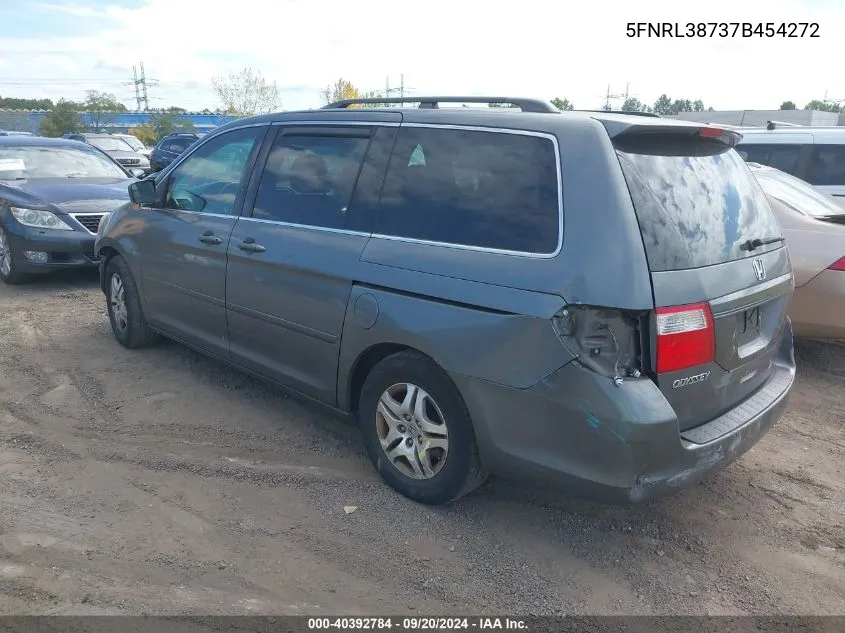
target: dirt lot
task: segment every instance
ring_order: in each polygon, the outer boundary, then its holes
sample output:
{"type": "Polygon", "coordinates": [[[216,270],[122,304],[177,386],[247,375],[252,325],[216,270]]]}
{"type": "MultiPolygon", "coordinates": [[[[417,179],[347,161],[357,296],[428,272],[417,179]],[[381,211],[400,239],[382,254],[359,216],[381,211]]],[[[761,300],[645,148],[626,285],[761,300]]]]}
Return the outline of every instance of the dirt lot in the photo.
{"type": "Polygon", "coordinates": [[[454,507],[431,509],[408,502],[382,484],[366,460],[355,429],[290,400],[277,391],[169,342],[141,352],[126,351],[114,341],[94,275],[57,277],[14,289],[0,285],[0,614],[107,613],[204,614],[446,613],[845,614],[845,346],[804,344],[799,347],[799,380],[786,417],[754,450],[708,482],[668,500],[635,509],[603,507],[493,481],[454,507]]]}

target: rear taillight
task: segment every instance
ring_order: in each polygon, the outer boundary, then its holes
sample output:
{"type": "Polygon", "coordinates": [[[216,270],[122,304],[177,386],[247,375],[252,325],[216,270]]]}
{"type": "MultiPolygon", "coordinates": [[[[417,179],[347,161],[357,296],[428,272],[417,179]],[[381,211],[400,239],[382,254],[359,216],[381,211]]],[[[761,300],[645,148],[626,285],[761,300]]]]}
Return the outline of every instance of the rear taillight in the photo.
{"type": "Polygon", "coordinates": [[[698,134],[703,138],[720,138],[725,132],[725,130],[717,128],[700,128],[698,134]]]}
{"type": "Polygon", "coordinates": [[[715,330],[709,303],[671,307],[660,307],[656,309],[657,333],[656,356],[656,368],[658,373],[673,372],[711,362],[715,359],[715,330]]]}
{"type": "Polygon", "coordinates": [[[841,271],[845,271],[845,257],[842,257],[828,267],[828,270],[841,271]]]}

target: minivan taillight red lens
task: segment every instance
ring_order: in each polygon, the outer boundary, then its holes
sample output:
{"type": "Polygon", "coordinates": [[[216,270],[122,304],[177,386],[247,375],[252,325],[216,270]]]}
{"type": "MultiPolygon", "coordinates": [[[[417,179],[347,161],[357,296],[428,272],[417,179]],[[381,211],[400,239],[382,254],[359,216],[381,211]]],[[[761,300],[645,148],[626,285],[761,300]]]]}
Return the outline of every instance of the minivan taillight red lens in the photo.
{"type": "Polygon", "coordinates": [[[660,307],[656,309],[657,333],[656,358],[656,368],[658,373],[673,372],[711,362],[715,359],[715,329],[709,304],[703,303],[672,307],[660,307]]]}
{"type": "Polygon", "coordinates": [[[828,270],[841,271],[845,271],[845,257],[842,257],[828,267],[828,270]]]}

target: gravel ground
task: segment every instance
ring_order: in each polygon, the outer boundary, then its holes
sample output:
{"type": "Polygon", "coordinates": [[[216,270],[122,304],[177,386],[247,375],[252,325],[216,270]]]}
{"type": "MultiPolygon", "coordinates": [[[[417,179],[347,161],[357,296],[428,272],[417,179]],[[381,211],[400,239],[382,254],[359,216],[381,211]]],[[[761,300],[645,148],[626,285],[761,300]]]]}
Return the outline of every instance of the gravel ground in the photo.
{"type": "Polygon", "coordinates": [[[170,342],[133,353],[114,342],[94,275],[62,275],[16,288],[0,287],[0,614],[411,614],[504,613],[527,614],[845,614],[845,345],[799,343],[799,379],[786,415],[766,438],[736,463],[704,483],[667,500],[635,508],[604,507],[494,480],[453,507],[427,508],[407,501],[382,484],[365,458],[356,429],[285,397],[282,393],[170,342]]]}

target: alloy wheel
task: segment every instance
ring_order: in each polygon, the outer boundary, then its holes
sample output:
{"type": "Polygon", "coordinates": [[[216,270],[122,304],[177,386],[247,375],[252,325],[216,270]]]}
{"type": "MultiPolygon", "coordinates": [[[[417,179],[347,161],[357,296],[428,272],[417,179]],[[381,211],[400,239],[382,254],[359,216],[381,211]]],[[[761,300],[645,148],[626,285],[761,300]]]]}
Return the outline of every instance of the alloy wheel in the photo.
{"type": "Polygon", "coordinates": [[[417,385],[410,383],[398,383],[386,389],[379,400],[375,420],[379,439],[385,455],[400,472],[413,479],[430,479],[441,471],[447,458],[449,446],[448,429],[442,411],[431,395],[417,385]]]}
{"type": "Polygon", "coordinates": [[[126,331],[128,327],[128,312],[125,297],[125,287],[121,278],[117,273],[111,275],[109,297],[114,325],[121,333],[126,331]]]}

